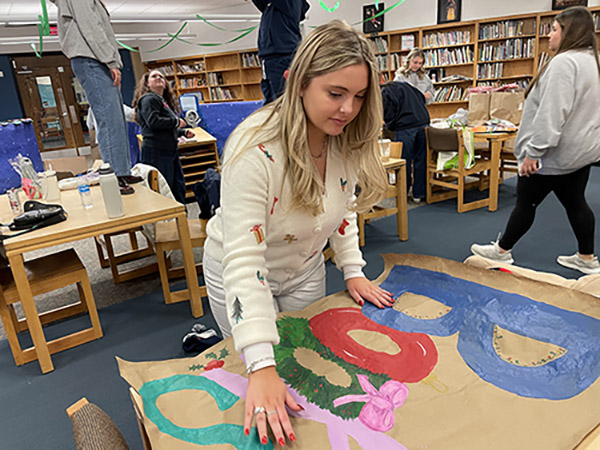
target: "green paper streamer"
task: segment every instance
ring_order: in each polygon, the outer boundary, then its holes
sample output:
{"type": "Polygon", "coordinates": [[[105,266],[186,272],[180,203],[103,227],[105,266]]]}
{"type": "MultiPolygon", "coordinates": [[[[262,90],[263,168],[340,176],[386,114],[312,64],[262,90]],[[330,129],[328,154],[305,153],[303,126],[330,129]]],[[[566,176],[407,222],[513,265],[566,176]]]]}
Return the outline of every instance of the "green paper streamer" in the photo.
{"type": "Polygon", "coordinates": [[[360,21],[352,24],[352,26],[362,24],[373,19],[381,16],[387,12],[399,6],[405,2],[407,0],[401,0],[399,1],[393,5],[383,10],[371,17],[365,20],[360,21]]]}
{"type": "Polygon", "coordinates": [[[147,51],[149,52],[147,53],[153,53],[158,51],[164,48],[176,39],[186,26],[187,26],[188,22],[186,21],[177,32],[175,35],[168,35],[172,38],[170,40],[161,46],[155,49],[147,51]]]}
{"type": "Polygon", "coordinates": [[[139,53],[139,50],[129,46],[123,43],[117,39],[116,42],[122,47],[130,51],[139,53]]]}
{"type": "Polygon", "coordinates": [[[42,58],[43,48],[43,36],[50,36],[50,30],[46,5],[45,0],[41,0],[42,14],[37,16],[40,21],[38,25],[39,43],[39,53],[34,43],[29,43],[38,58],[42,58]]]}
{"type": "Polygon", "coordinates": [[[324,0],[319,0],[319,2],[322,8],[328,12],[333,12],[338,9],[340,5],[340,1],[338,0],[335,5],[331,8],[328,7],[323,1],[324,0]]]}
{"type": "Polygon", "coordinates": [[[193,43],[184,39],[175,36],[169,35],[180,41],[188,44],[195,45],[202,47],[214,47],[223,45],[234,42],[246,36],[259,27],[256,25],[243,33],[239,35],[234,38],[222,43],[193,43]]]}
{"type": "Polygon", "coordinates": [[[221,31],[232,32],[244,32],[253,30],[257,28],[257,26],[256,26],[234,30],[228,30],[214,24],[209,21],[198,14],[196,14],[196,17],[204,22],[210,26],[215,28],[221,31]]]}

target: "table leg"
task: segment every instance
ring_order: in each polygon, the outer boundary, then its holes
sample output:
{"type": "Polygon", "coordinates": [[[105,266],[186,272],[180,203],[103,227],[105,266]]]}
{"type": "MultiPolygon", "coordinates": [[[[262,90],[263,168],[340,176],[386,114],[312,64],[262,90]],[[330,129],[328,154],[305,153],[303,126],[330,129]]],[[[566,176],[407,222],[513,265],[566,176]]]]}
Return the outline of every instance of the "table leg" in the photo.
{"type": "Polygon", "coordinates": [[[24,312],[29,331],[31,335],[34,347],[42,372],[47,373],[53,371],[54,369],[49,350],[43,331],[38,312],[33,297],[30,285],[26,273],[22,254],[10,255],[9,260],[14,280],[24,312]]]}
{"type": "Polygon", "coordinates": [[[489,198],[489,211],[497,211],[498,196],[499,176],[499,171],[501,142],[498,140],[491,140],[491,168],[490,175],[489,198]]]}
{"type": "Polygon", "coordinates": [[[396,171],[396,180],[397,198],[396,202],[397,210],[397,227],[399,240],[404,241],[408,241],[408,231],[407,208],[406,176],[406,165],[404,165],[396,171]]]}
{"type": "Polygon", "coordinates": [[[198,282],[198,278],[195,266],[193,251],[186,214],[181,214],[176,217],[184,265],[185,273],[192,311],[192,315],[196,318],[203,316],[202,299],[200,293],[198,282]]]}

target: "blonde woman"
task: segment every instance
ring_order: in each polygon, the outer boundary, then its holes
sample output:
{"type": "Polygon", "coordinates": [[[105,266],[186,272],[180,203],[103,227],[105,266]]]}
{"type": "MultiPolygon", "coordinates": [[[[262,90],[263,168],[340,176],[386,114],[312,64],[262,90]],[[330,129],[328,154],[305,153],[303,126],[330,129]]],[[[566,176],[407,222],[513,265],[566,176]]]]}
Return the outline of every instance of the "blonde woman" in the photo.
{"type": "Polygon", "coordinates": [[[578,252],[569,256],[558,256],[557,262],[563,266],[588,274],[600,274],[600,264],[594,252],[595,217],[585,198],[585,191],[590,174],[591,164],[600,160],[600,143],[599,139],[600,111],[597,104],[600,97],[600,64],[592,14],[584,7],[570,7],[556,16],[549,38],[549,49],[557,53],[532,81],[526,92],[526,101],[514,151],[520,166],[516,203],[501,239],[486,245],[473,244],[470,249],[473,253],[495,261],[513,263],[512,248],[529,230],[533,223],[537,207],[553,191],[566,212],[578,244],[578,252]]]}
{"type": "Polygon", "coordinates": [[[403,65],[396,73],[396,75],[393,81],[407,82],[417,89],[419,89],[424,96],[427,104],[433,103],[433,95],[434,93],[432,81],[426,73],[423,67],[425,59],[425,55],[424,51],[418,48],[414,48],[409,53],[403,65]]]}
{"type": "Polygon", "coordinates": [[[325,270],[322,252],[328,240],[334,250],[336,264],[343,272],[350,295],[360,305],[368,301],[381,308],[393,305],[392,295],[371,283],[360,270],[365,264],[358,245],[356,211],[365,210],[382,198],[386,188],[386,175],[378,157],[377,141],[382,119],[382,103],[379,89],[377,64],[365,37],[343,22],[335,21],[315,29],[301,44],[293,60],[283,96],[250,116],[233,132],[225,148],[221,192],[221,206],[208,224],[204,263],[204,272],[211,309],[224,336],[233,335],[236,349],[244,354],[249,376],[244,423],[246,436],[255,416],[260,442],[267,444],[267,422],[280,446],[296,439],[285,406],[297,412],[302,409],[292,398],[276,370],[273,348],[279,341],[275,319],[278,311],[300,310],[325,296],[325,270]],[[366,187],[356,199],[354,195],[356,184],[366,187]]]}

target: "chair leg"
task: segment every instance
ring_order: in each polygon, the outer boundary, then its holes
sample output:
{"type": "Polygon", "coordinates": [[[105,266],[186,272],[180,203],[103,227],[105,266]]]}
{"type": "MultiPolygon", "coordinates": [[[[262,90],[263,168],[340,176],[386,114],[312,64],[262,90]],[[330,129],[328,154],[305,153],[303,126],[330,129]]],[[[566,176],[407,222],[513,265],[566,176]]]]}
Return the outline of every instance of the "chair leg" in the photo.
{"type": "Polygon", "coordinates": [[[119,276],[118,267],[114,250],[112,243],[111,237],[109,235],[105,235],[106,248],[110,267],[112,273],[113,279],[115,283],[119,283],[119,276]]]}
{"type": "Polygon", "coordinates": [[[365,220],[362,214],[358,214],[357,217],[359,232],[359,246],[361,247],[365,245],[365,220]]]}
{"type": "Polygon", "coordinates": [[[158,264],[162,290],[166,304],[172,303],[172,301],[169,283],[168,270],[169,270],[166,259],[165,255],[165,251],[161,244],[157,243],[155,246],[156,256],[158,264]]]}
{"type": "Polygon", "coordinates": [[[460,213],[464,212],[464,184],[465,180],[463,175],[459,176],[457,181],[458,185],[458,189],[457,194],[458,212],[460,213]]]}
{"type": "Polygon", "coordinates": [[[81,281],[77,283],[77,286],[81,301],[86,305],[94,333],[94,337],[97,339],[101,338],[103,334],[95,302],[92,291],[90,282],[85,269],[82,269],[81,275],[82,273],[81,281]]]}
{"type": "Polygon", "coordinates": [[[103,248],[99,241],[100,237],[95,237],[94,240],[96,247],[100,265],[103,269],[109,267],[109,262],[107,258],[105,257],[103,248]]]}
{"type": "Polygon", "coordinates": [[[15,328],[13,320],[9,313],[8,306],[1,291],[0,292],[0,318],[4,326],[15,363],[18,367],[25,363],[23,356],[22,349],[18,340],[17,331],[15,328]]]}

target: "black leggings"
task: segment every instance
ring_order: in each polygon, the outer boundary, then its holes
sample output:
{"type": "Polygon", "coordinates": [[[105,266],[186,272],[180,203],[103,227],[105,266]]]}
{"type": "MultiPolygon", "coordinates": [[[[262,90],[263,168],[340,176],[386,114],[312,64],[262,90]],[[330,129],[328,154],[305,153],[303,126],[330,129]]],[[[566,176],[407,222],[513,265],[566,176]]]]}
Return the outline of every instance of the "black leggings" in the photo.
{"type": "Polygon", "coordinates": [[[550,192],[554,192],[556,196],[565,209],[570,223],[578,243],[578,250],[580,254],[594,254],[595,217],[585,198],[585,191],[590,173],[590,166],[586,166],[574,172],[563,175],[541,175],[535,174],[528,177],[519,177],[517,184],[517,200],[506,227],[504,234],[499,242],[501,249],[510,250],[525,233],[529,230],[533,223],[537,207],[550,192]]]}

